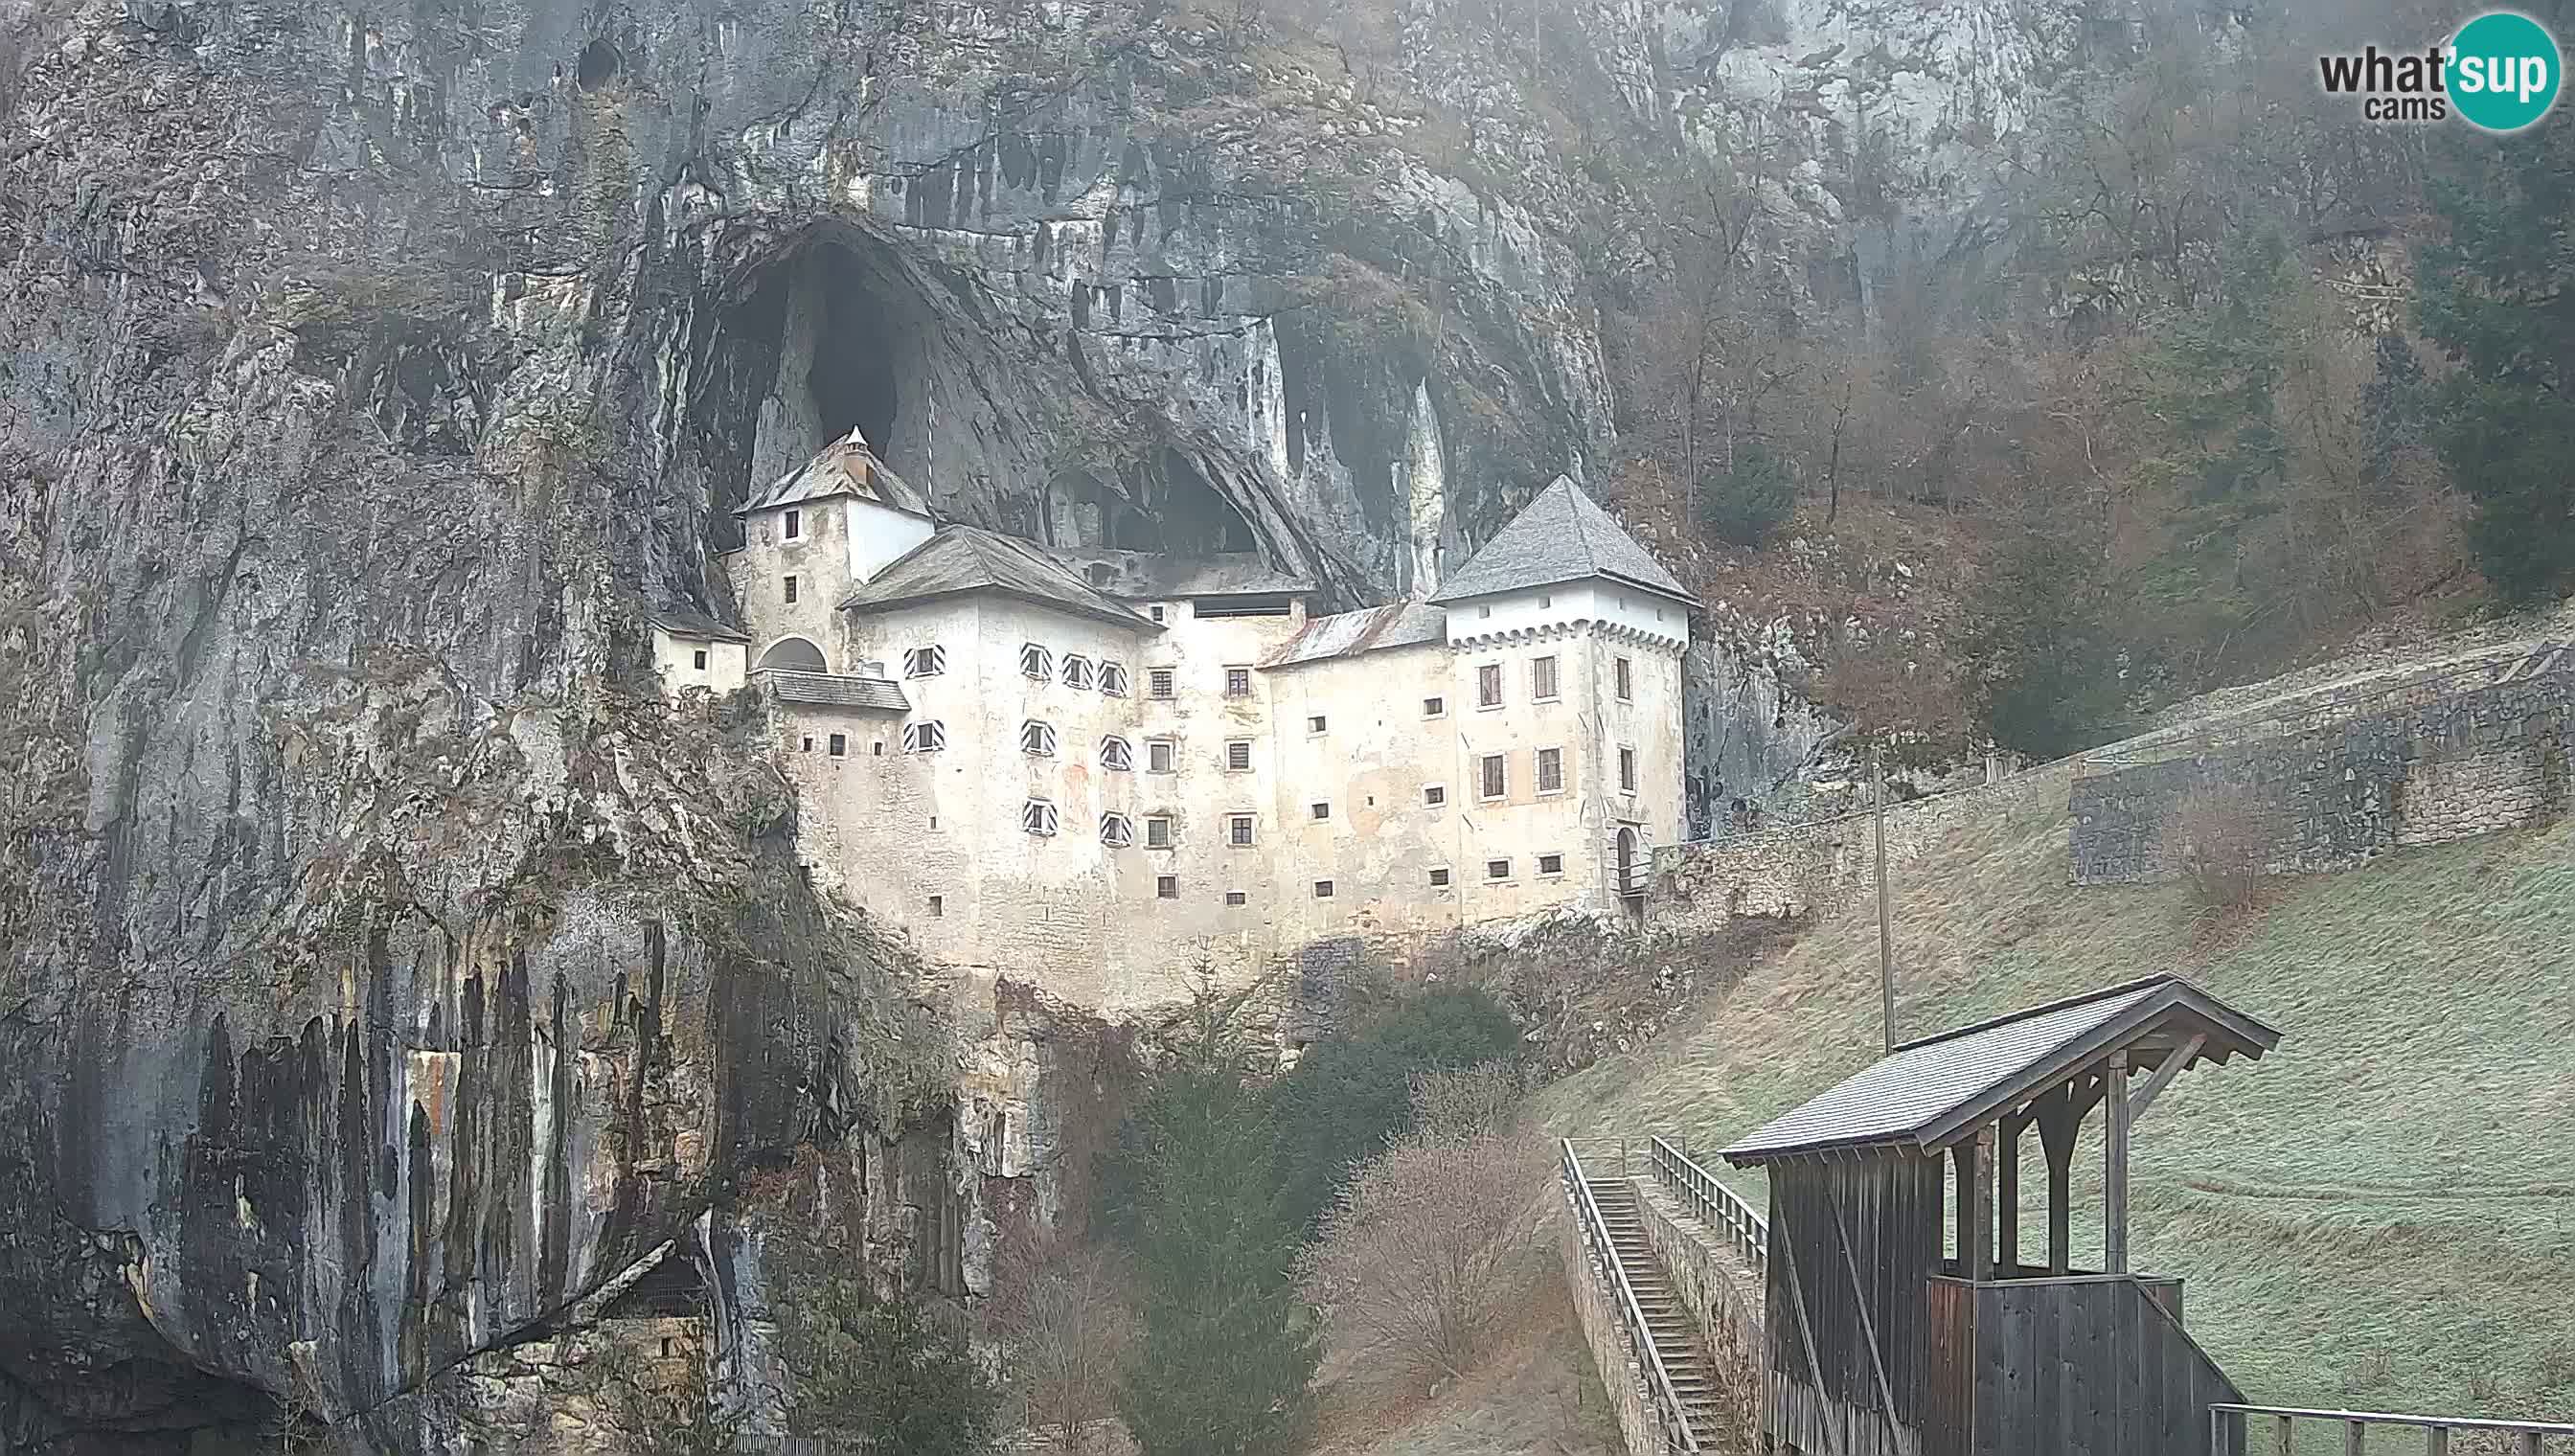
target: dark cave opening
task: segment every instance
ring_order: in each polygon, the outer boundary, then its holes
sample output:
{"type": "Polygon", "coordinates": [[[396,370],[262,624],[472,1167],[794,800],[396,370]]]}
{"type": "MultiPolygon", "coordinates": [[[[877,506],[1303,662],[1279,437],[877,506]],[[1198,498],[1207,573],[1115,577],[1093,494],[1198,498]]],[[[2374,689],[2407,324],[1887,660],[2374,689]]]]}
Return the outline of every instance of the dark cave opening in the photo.
{"type": "Polygon", "coordinates": [[[877,281],[851,249],[825,244],[813,259],[820,317],[812,321],[812,357],[806,385],[819,434],[814,447],[843,436],[855,426],[879,452],[891,450],[900,402],[893,350],[901,325],[893,319],[877,281]]]}

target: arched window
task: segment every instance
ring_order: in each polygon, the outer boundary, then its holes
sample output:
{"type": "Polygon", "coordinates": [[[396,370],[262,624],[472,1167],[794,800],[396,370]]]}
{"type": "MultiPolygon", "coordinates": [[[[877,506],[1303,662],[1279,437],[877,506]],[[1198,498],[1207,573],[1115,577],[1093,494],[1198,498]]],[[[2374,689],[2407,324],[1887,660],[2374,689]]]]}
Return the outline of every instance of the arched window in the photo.
{"type": "Polygon", "coordinates": [[[1024,805],[1023,816],[1023,827],[1029,833],[1039,835],[1055,835],[1058,831],[1058,815],[1056,807],[1052,802],[1039,799],[1028,799],[1024,805]]]}
{"type": "Polygon", "coordinates": [[[1077,654],[1067,654],[1062,661],[1062,683],[1069,688],[1088,690],[1093,686],[1093,664],[1087,657],[1077,654]]]}
{"type": "Polygon", "coordinates": [[[1109,812],[1103,814],[1100,821],[1100,836],[1103,843],[1111,847],[1127,847],[1133,843],[1133,829],[1131,820],[1123,813],[1109,812]]]}
{"type": "Polygon", "coordinates": [[[1057,751],[1057,733],[1052,725],[1042,721],[1033,720],[1025,722],[1020,738],[1024,753],[1039,756],[1054,756],[1057,751]]]}
{"type": "Polygon", "coordinates": [[[1133,767],[1133,756],[1131,744],[1121,736],[1111,735],[1103,738],[1100,745],[1100,758],[1104,767],[1117,771],[1130,771],[1133,767]]]}
{"type": "Polygon", "coordinates": [[[1024,676],[1037,681],[1049,681],[1053,674],[1053,656],[1049,649],[1040,644],[1030,643],[1023,646],[1020,657],[1021,670],[1024,676]]]}
{"type": "Polygon", "coordinates": [[[946,747],[944,725],[937,721],[925,721],[905,726],[904,746],[908,752],[934,752],[946,747]]]}

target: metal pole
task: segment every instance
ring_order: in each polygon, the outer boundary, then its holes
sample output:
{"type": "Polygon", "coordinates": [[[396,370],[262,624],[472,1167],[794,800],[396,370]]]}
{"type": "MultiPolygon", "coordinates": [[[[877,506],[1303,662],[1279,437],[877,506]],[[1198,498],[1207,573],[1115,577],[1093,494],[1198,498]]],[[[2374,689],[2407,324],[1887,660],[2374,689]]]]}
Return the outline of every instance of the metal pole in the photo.
{"type": "Polygon", "coordinates": [[[1891,1055],[1895,1048],[1894,976],[1883,817],[1885,795],[1881,749],[1872,749],[1872,762],[1874,786],[1872,799],[1875,848],[1875,872],[1881,967],[1881,993],[1885,1051],[1891,1055]]]}

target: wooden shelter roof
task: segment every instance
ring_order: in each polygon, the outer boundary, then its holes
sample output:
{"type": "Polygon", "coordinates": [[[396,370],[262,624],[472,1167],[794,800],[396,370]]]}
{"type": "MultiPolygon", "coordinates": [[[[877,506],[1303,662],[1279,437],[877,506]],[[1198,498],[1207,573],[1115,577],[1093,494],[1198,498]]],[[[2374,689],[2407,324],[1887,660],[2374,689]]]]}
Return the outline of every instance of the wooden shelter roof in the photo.
{"type": "Polygon", "coordinates": [[[1721,1151],[1728,1162],[1741,1167],[1800,1157],[1870,1155],[1941,1148],[2118,1052],[2191,1051],[2189,1058],[2159,1076],[2205,1061],[2225,1062],[2237,1054],[2255,1060],[2278,1042],[2279,1033],[2177,976],[2160,975],[2062,1000],[1911,1042],[1721,1151]]]}

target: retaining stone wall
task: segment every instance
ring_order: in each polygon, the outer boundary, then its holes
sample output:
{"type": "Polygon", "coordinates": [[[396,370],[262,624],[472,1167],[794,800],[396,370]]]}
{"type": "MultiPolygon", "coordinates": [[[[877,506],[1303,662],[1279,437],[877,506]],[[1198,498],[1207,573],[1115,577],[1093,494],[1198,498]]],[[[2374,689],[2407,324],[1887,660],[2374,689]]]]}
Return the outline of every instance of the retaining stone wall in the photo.
{"type": "Polygon", "coordinates": [[[1668,1447],[1652,1407],[1643,1367],[1629,1344],[1608,1275],[1584,1243],[1568,1191],[1556,1213],[1559,1254],[1584,1341],[1592,1351],[1628,1456],[1668,1456],[1668,1447]]]}

